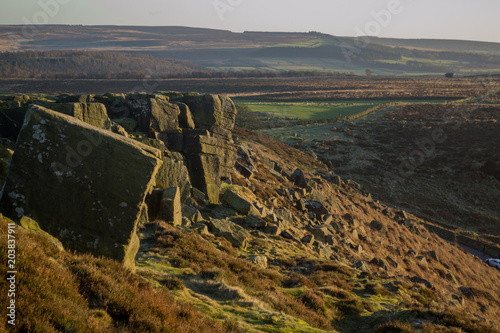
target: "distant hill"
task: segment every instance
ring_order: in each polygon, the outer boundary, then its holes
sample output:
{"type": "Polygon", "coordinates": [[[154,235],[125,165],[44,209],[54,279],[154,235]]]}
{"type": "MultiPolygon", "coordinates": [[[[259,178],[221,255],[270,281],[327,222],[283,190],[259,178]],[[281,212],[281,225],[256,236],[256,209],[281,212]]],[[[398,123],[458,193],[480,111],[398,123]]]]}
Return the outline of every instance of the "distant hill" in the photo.
{"type": "Polygon", "coordinates": [[[241,33],[222,30],[182,27],[98,26],[71,26],[56,25],[27,27],[19,26],[0,26],[0,51],[45,50],[85,50],[141,53],[159,58],[169,58],[186,60],[216,71],[310,71],[337,72],[365,75],[367,68],[371,73],[386,75],[417,74],[442,74],[449,72],[465,75],[500,73],[500,43],[453,40],[411,39],[403,39],[368,37],[360,37],[357,44],[353,37],[341,37],[315,32],[304,33],[256,32],[249,31],[241,33]]]}

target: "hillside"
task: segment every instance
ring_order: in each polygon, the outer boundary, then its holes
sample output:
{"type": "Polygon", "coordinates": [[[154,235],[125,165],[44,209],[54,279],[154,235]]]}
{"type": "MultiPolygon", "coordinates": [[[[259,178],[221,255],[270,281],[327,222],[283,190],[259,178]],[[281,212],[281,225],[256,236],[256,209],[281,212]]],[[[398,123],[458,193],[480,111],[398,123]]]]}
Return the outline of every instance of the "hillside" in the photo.
{"type": "MultiPolygon", "coordinates": [[[[4,171],[10,165],[0,202],[2,235],[14,228],[16,237],[17,323],[14,331],[4,321],[3,331],[186,332],[497,332],[500,313],[500,272],[456,245],[425,229],[423,219],[375,200],[354,181],[337,175],[314,157],[266,136],[233,127],[237,112],[231,100],[224,96],[171,93],[3,97],[0,105],[1,165],[4,171]]],[[[0,242],[3,261],[7,260],[7,241],[0,242]]],[[[0,284],[3,293],[12,287],[4,278],[0,284]]]]}
{"type": "Polygon", "coordinates": [[[134,52],[152,55],[158,58],[170,58],[186,60],[219,71],[241,71],[245,70],[282,71],[292,70],[353,73],[363,76],[368,68],[375,74],[388,75],[415,74],[443,74],[447,72],[453,72],[465,75],[495,73],[500,72],[500,44],[470,41],[430,40],[416,39],[412,40],[368,37],[357,39],[350,37],[339,37],[316,32],[302,33],[254,32],[235,33],[223,30],[181,27],[90,26],[39,26],[33,27],[11,26],[0,26],[0,51],[43,50],[82,50],[134,52]]]}

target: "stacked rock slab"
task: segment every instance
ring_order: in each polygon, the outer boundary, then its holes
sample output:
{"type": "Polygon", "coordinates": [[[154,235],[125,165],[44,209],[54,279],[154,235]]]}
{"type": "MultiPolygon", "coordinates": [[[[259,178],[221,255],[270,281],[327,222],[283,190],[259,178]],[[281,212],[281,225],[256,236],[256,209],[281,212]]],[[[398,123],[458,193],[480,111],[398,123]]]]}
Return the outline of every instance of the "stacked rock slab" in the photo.
{"type": "Polygon", "coordinates": [[[192,130],[182,130],[182,143],[178,143],[180,139],[173,134],[169,134],[169,149],[181,151],[187,158],[191,179],[193,186],[205,193],[211,203],[219,203],[220,178],[229,178],[233,169],[236,159],[236,147],[233,142],[231,130],[233,129],[236,115],[236,109],[232,101],[227,96],[211,95],[197,95],[178,98],[177,102],[186,106],[194,121],[196,129],[192,130]]]}
{"type": "Polygon", "coordinates": [[[155,176],[160,166],[161,153],[156,149],[90,125],[69,116],[37,106],[32,106],[29,110],[18,138],[8,177],[0,196],[0,208],[3,214],[18,221],[25,215],[37,221],[42,229],[56,237],[69,249],[110,257],[123,262],[126,267],[133,267],[135,256],[139,246],[136,230],[137,222],[140,217],[145,198],[154,185],[155,176]]]}

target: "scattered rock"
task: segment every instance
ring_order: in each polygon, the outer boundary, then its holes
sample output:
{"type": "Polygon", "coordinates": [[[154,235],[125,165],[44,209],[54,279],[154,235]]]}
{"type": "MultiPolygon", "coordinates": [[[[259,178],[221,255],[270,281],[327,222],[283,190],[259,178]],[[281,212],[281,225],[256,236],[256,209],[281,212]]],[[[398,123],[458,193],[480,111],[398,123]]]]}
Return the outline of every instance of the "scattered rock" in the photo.
{"type": "Polygon", "coordinates": [[[382,233],[386,233],[387,231],[387,230],[384,224],[378,221],[374,220],[370,223],[370,227],[373,229],[378,231],[382,233]]]}
{"type": "Polygon", "coordinates": [[[242,227],[228,220],[212,219],[211,217],[209,224],[209,231],[216,236],[223,237],[227,239],[233,246],[239,249],[243,249],[246,248],[248,239],[250,238],[250,234],[242,227]]]}
{"type": "Polygon", "coordinates": [[[329,214],[329,212],[324,203],[319,201],[313,200],[312,200],[305,202],[307,210],[311,211],[311,212],[315,213],[316,216],[327,215],[329,214]]]}
{"type": "Polygon", "coordinates": [[[303,172],[301,169],[297,168],[292,174],[290,177],[290,179],[294,184],[296,186],[303,188],[307,188],[307,181],[303,172]]]}
{"type": "Polygon", "coordinates": [[[464,286],[463,286],[459,288],[460,292],[465,296],[470,299],[474,299],[475,297],[472,291],[468,288],[464,286]]]}
{"type": "Polygon", "coordinates": [[[396,268],[400,267],[399,266],[398,262],[395,261],[392,257],[388,256],[387,255],[386,259],[388,263],[392,266],[396,268]]]}
{"type": "Polygon", "coordinates": [[[449,270],[448,271],[445,277],[446,277],[447,280],[455,284],[459,284],[458,283],[453,273],[449,270]]]}
{"type": "Polygon", "coordinates": [[[364,261],[357,261],[353,266],[353,267],[362,271],[367,272],[371,271],[371,270],[368,264],[364,261]]]}
{"type": "Polygon", "coordinates": [[[199,210],[191,206],[182,204],[182,216],[187,218],[187,219],[193,223],[197,223],[202,221],[204,219],[203,218],[199,210]]]}
{"type": "Polygon", "coordinates": [[[309,247],[312,246],[315,241],[315,239],[314,235],[310,234],[311,235],[307,235],[302,238],[301,241],[303,244],[309,247]]]}
{"type": "Polygon", "coordinates": [[[265,256],[261,255],[257,255],[249,258],[249,261],[264,269],[266,269],[268,266],[268,258],[265,256]]]}
{"type": "Polygon", "coordinates": [[[332,232],[332,230],[331,226],[327,225],[323,225],[318,227],[310,228],[308,231],[314,236],[317,241],[321,242],[326,243],[333,238],[334,232],[332,232]]]}
{"type": "Polygon", "coordinates": [[[265,228],[267,224],[266,223],[266,222],[257,216],[252,214],[253,215],[248,215],[245,219],[245,226],[249,228],[265,228]]]}
{"type": "Polygon", "coordinates": [[[243,165],[238,162],[236,162],[235,167],[238,172],[244,177],[249,179],[253,176],[253,172],[250,169],[243,165]]]}
{"type": "Polygon", "coordinates": [[[252,207],[255,208],[252,203],[236,192],[230,189],[227,189],[224,193],[221,199],[233,208],[239,213],[244,215],[248,215],[252,207]]]}
{"type": "Polygon", "coordinates": [[[433,284],[428,281],[417,276],[414,276],[410,278],[410,282],[411,280],[412,282],[425,285],[426,287],[430,289],[434,289],[434,288],[433,284]]]}

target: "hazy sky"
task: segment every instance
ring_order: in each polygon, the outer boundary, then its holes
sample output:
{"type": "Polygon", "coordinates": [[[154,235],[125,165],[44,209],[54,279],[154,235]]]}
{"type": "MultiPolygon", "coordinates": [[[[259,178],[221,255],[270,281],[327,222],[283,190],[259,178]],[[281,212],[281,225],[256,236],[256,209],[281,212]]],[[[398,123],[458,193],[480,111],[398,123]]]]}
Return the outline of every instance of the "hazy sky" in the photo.
{"type": "Polygon", "coordinates": [[[160,26],[175,25],[224,29],[235,31],[255,30],[262,31],[318,31],[339,36],[372,35],[383,37],[422,38],[441,38],[479,40],[500,42],[500,0],[314,0],[288,0],[284,1],[272,0],[0,0],[0,24],[43,23],[53,24],[116,25],[156,25],[160,26]],[[377,23],[375,13],[380,13],[377,23]]]}

